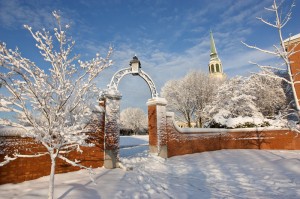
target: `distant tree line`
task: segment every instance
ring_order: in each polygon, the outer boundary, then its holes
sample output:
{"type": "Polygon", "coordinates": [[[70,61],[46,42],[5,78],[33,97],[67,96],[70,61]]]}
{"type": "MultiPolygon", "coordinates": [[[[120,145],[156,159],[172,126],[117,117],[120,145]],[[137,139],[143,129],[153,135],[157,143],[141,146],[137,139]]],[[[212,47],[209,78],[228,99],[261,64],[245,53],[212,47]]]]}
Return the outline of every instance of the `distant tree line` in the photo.
{"type": "Polygon", "coordinates": [[[143,110],[139,108],[134,108],[130,107],[123,110],[120,115],[120,124],[121,122],[120,131],[120,135],[143,135],[148,134],[148,119],[147,115],[143,112],[143,110]]]}

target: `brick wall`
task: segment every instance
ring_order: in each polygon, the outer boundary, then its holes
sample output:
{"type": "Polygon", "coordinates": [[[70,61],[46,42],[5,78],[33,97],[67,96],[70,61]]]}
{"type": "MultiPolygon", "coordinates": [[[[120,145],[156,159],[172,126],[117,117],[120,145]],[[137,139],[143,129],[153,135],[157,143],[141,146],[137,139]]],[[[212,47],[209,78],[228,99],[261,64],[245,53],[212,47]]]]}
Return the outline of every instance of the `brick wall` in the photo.
{"type": "Polygon", "coordinates": [[[212,129],[208,130],[204,129],[179,129],[174,122],[173,114],[167,113],[167,152],[169,157],[180,155],[225,149],[269,149],[300,150],[300,135],[287,129],[265,129],[261,128],[255,129],[212,129]]]}
{"type": "MultiPolygon", "coordinates": [[[[29,180],[35,179],[40,177],[45,176],[50,174],[50,166],[51,164],[49,155],[39,157],[35,158],[19,158],[15,160],[0,168],[0,184],[9,183],[16,183],[29,180]]],[[[84,153],[81,153],[74,151],[65,156],[72,160],[80,160],[82,165],[94,168],[101,167],[103,166],[104,156],[104,140],[103,133],[90,133],[89,141],[96,145],[92,147],[81,147],[84,153]]],[[[0,156],[0,162],[3,161],[5,154],[11,155],[16,149],[22,154],[33,154],[37,152],[41,152],[46,151],[44,146],[35,142],[32,138],[26,138],[18,136],[0,136],[0,151],[4,151],[0,156]]],[[[64,173],[79,170],[79,167],[74,167],[63,161],[57,158],[56,173],[64,173]]]]}

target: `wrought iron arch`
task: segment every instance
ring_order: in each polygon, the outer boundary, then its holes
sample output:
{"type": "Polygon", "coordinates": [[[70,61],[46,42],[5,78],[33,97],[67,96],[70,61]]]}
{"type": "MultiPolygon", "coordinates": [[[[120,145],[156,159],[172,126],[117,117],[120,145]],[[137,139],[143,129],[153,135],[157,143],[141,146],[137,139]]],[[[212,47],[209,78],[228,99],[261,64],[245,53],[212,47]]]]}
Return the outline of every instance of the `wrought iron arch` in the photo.
{"type": "Polygon", "coordinates": [[[152,98],[157,97],[158,97],[158,95],[157,90],[153,81],[148,74],[143,71],[140,68],[138,72],[134,71],[133,71],[131,67],[127,67],[129,68],[122,69],[116,72],[113,76],[111,80],[109,85],[108,86],[109,89],[118,90],[118,87],[119,83],[124,76],[128,74],[137,75],[144,79],[148,86],[150,90],[152,98]]]}

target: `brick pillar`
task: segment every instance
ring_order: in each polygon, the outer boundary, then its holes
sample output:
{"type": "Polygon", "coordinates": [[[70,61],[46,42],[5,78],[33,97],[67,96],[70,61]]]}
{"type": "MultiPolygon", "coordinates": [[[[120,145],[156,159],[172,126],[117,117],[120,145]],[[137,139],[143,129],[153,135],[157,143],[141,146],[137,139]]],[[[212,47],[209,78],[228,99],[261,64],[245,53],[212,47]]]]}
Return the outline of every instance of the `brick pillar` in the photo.
{"type": "Polygon", "coordinates": [[[105,98],[103,97],[104,98],[100,98],[99,101],[99,108],[100,106],[99,114],[100,112],[99,117],[100,117],[99,119],[100,121],[99,120],[100,125],[99,123],[100,127],[100,131],[103,135],[105,131],[105,98]]]}
{"type": "Polygon", "coordinates": [[[166,108],[167,102],[164,98],[160,98],[156,97],[156,98],[149,99],[147,103],[148,109],[148,116],[149,146],[150,153],[156,153],[160,156],[164,158],[167,158],[167,145],[166,140],[167,142],[166,135],[167,137],[166,118],[166,108]]]}
{"type": "Polygon", "coordinates": [[[104,167],[110,169],[118,167],[119,157],[119,151],[120,129],[120,100],[122,96],[121,95],[117,90],[108,90],[104,93],[105,101],[105,126],[104,128],[105,132],[105,136],[104,141],[105,139],[104,148],[105,148],[104,167]]]}
{"type": "MultiPolygon", "coordinates": [[[[290,56],[289,57],[290,64],[291,68],[291,71],[293,75],[294,81],[300,81],[300,77],[299,73],[300,67],[300,38],[295,38],[297,39],[292,39],[285,43],[285,44],[288,49],[288,51],[292,51],[292,50],[297,53],[295,53],[290,56]]],[[[299,84],[295,84],[295,88],[298,101],[299,99],[300,101],[300,86],[299,84]]],[[[299,103],[300,105],[300,102],[299,103]]]]}

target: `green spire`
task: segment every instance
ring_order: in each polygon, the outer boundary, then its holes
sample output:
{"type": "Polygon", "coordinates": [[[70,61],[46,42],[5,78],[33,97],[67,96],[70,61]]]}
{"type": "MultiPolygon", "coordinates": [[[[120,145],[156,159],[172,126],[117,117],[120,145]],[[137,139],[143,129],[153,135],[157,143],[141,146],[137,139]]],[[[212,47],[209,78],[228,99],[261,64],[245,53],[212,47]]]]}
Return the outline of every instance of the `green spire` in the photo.
{"type": "Polygon", "coordinates": [[[211,49],[210,60],[213,60],[220,61],[218,57],[218,56],[214,40],[212,31],[210,31],[210,37],[211,49]]]}
{"type": "Polygon", "coordinates": [[[214,40],[212,31],[210,31],[210,36],[211,50],[211,55],[217,55],[217,52],[214,40]]]}

